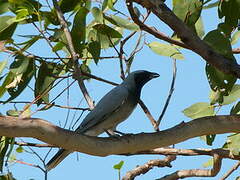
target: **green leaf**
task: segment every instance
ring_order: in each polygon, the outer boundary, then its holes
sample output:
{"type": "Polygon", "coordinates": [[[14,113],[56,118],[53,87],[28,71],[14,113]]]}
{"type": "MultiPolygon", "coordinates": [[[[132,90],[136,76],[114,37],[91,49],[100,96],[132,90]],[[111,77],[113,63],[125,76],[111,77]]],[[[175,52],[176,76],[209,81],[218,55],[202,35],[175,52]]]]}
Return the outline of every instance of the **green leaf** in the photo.
{"type": "Polygon", "coordinates": [[[229,24],[230,26],[237,27],[238,23],[238,19],[240,18],[240,10],[239,12],[240,6],[240,1],[238,0],[226,0],[224,1],[219,1],[218,12],[219,18],[221,18],[225,17],[224,19],[226,24],[229,24]]]}
{"type": "Polygon", "coordinates": [[[0,87],[0,99],[2,97],[7,90],[6,86],[8,85],[14,80],[15,74],[10,71],[5,78],[5,79],[1,86],[0,87]]]}
{"type": "Polygon", "coordinates": [[[138,25],[137,25],[134,23],[130,22],[130,20],[124,19],[118,16],[111,15],[111,18],[116,22],[115,26],[116,25],[120,27],[122,27],[129,30],[134,31],[138,31],[139,29],[138,25]]]}
{"type": "Polygon", "coordinates": [[[18,146],[16,149],[17,154],[18,153],[20,153],[24,152],[24,148],[22,146],[18,146]]]}
{"type": "Polygon", "coordinates": [[[121,169],[124,163],[124,161],[120,161],[119,163],[114,165],[113,168],[119,170],[121,169]]]}
{"type": "Polygon", "coordinates": [[[203,23],[202,19],[200,16],[199,18],[195,24],[195,27],[197,35],[202,38],[205,34],[203,23]]]}
{"type": "Polygon", "coordinates": [[[5,61],[1,61],[0,64],[0,75],[1,75],[3,71],[7,64],[8,60],[3,60],[5,61]]]}
{"type": "Polygon", "coordinates": [[[61,0],[60,3],[60,7],[62,12],[64,13],[69,12],[75,9],[77,5],[78,5],[83,1],[81,0],[61,0]]]}
{"type": "Polygon", "coordinates": [[[19,115],[22,114],[18,111],[16,110],[8,110],[6,113],[8,116],[19,117],[19,115]]]}
{"type": "Polygon", "coordinates": [[[100,33],[107,36],[107,37],[114,38],[122,38],[122,36],[119,32],[112,28],[104,24],[97,24],[92,27],[95,29],[100,33]]]}
{"type": "Polygon", "coordinates": [[[0,136],[0,169],[1,173],[3,169],[4,158],[6,154],[10,144],[13,142],[14,138],[4,137],[6,136],[0,136]]]}
{"type": "Polygon", "coordinates": [[[157,42],[151,42],[153,43],[149,43],[148,45],[151,50],[157,54],[164,56],[167,56],[171,58],[178,59],[184,59],[184,57],[180,51],[179,51],[173,46],[169,44],[164,44],[157,42]]]}
{"type": "Polygon", "coordinates": [[[0,14],[2,14],[8,11],[10,10],[8,9],[10,5],[9,4],[8,0],[1,0],[0,3],[0,14]]]}
{"type": "MultiPolygon", "coordinates": [[[[225,74],[214,67],[208,64],[206,64],[206,72],[207,76],[210,86],[213,91],[217,91],[217,90],[221,92],[225,95],[227,95],[232,88],[235,82],[236,82],[236,78],[233,75],[225,74]]],[[[236,60],[233,55],[232,52],[230,41],[218,30],[214,30],[210,32],[204,37],[204,41],[210,46],[217,52],[225,57],[230,61],[236,62],[236,60]]]]}
{"type": "Polygon", "coordinates": [[[210,104],[213,105],[217,103],[222,104],[223,100],[223,94],[221,92],[217,91],[215,91],[211,90],[209,96],[210,104]]]}
{"type": "Polygon", "coordinates": [[[239,84],[235,84],[229,93],[228,96],[224,96],[223,98],[224,98],[222,105],[225,105],[230,104],[236,101],[240,98],[240,86],[239,84]]]}
{"type": "Polygon", "coordinates": [[[206,5],[203,6],[203,9],[209,9],[215,7],[217,7],[219,3],[219,0],[215,1],[217,2],[210,3],[206,5]]]}
{"type": "Polygon", "coordinates": [[[173,12],[183,21],[190,27],[194,27],[194,25],[197,21],[200,16],[202,8],[203,2],[204,1],[194,0],[173,0],[173,12]]]}
{"type": "Polygon", "coordinates": [[[227,137],[227,140],[225,146],[224,144],[224,148],[228,149],[233,155],[239,155],[240,149],[240,142],[239,144],[240,140],[240,134],[238,133],[234,134],[233,134],[227,137]]]}
{"type": "Polygon", "coordinates": [[[97,7],[93,7],[91,10],[92,14],[96,21],[96,22],[101,23],[103,23],[103,12],[98,8],[97,7]]]}
{"type": "Polygon", "coordinates": [[[54,76],[58,76],[64,73],[64,67],[63,65],[59,65],[55,63],[43,62],[42,62],[40,66],[35,84],[35,91],[34,89],[35,97],[38,99],[37,104],[38,105],[42,104],[40,103],[42,102],[49,103],[49,92],[52,88],[53,84],[54,83],[56,79],[54,76]]]}
{"type": "Polygon", "coordinates": [[[21,78],[14,87],[10,88],[8,88],[8,92],[10,95],[11,97],[5,102],[8,102],[14,99],[20,95],[27,86],[35,73],[35,64],[33,58],[31,58],[24,56],[18,56],[14,59],[16,60],[10,65],[10,71],[16,75],[14,76],[21,74],[21,78]]]}
{"type": "Polygon", "coordinates": [[[17,26],[17,24],[18,23],[14,22],[14,17],[12,16],[1,16],[0,19],[0,41],[10,39],[12,36],[17,26]]]}
{"type": "Polygon", "coordinates": [[[239,114],[240,110],[240,102],[239,102],[236,104],[231,108],[230,115],[234,115],[239,114]]]}
{"type": "Polygon", "coordinates": [[[213,158],[211,158],[201,166],[205,167],[204,168],[212,167],[213,165],[213,158]]]}
{"type": "Polygon", "coordinates": [[[8,174],[4,174],[0,175],[0,180],[16,180],[13,176],[11,172],[6,173],[8,174]]]}
{"type": "Polygon", "coordinates": [[[116,11],[115,7],[114,9],[114,3],[117,1],[115,0],[108,0],[107,3],[108,8],[112,10],[112,11],[116,11]]]}
{"type": "Polygon", "coordinates": [[[198,102],[200,103],[196,103],[187,108],[182,111],[184,114],[186,116],[190,118],[194,119],[207,116],[213,116],[214,114],[214,106],[211,105],[205,102],[198,102]]]}
{"type": "Polygon", "coordinates": [[[236,31],[233,35],[231,39],[231,45],[233,45],[237,43],[239,39],[240,35],[240,31],[236,31]]]}
{"type": "Polygon", "coordinates": [[[89,12],[89,10],[84,7],[83,7],[79,9],[74,18],[73,25],[71,32],[72,37],[73,41],[73,45],[74,45],[76,51],[81,55],[83,49],[85,44],[86,34],[86,17],[89,12]]]}
{"type": "Polygon", "coordinates": [[[95,63],[97,64],[98,63],[101,51],[101,44],[97,41],[91,41],[88,45],[88,50],[91,54],[93,58],[95,63]]]}
{"type": "Polygon", "coordinates": [[[23,43],[20,44],[25,44],[25,46],[20,49],[23,51],[25,51],[29,48],[42,37],[38,35],[36,36],[34,36],[29,40],[23,43]]]}

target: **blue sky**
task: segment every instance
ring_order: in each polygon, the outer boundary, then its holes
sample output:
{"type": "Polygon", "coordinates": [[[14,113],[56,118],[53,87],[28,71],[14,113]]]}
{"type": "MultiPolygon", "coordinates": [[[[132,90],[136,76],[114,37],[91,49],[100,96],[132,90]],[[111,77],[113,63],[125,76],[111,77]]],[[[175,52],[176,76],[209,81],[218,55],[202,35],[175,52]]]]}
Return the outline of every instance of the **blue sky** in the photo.
{"type": "MultiPolygon", "coordinates": [[[[169,106],[161,124],[161,129],[166,129],[178,124],[183,121],[191,120],[183,115],[182,110],[191,105],[197,102],[208,102],[208,97],[210,89],[205,74],[205,62],[198,56],[192,52],[187,50],[182,50],[186,60],[177,60],[177,76],[174,93],[169,106]]],[[[141,165],[152,159],[163,158],[163,156],[153,155],[140,155],[127,157],[114,155],[106,157],[97,157],[79,153],[74,153],[67,157],[57,168],[48,173],[48,180],[61,179],[118,179],[117,171],[113,169],[113,165],[123,160],[124,164],[121,173],[123,175],[128,171],[139,165],[141,165]]],[[[154,54],[146,45],[136,56],[131,71],[143,69],[159,73],[160,77],[151,81],[143,88],[141,98],[149,108],[155,118],[158,118],[167,97],[171,82],[172,76],[172,59],[154,54]]],[[[155,168],[145,175],[135,178],[143,180],[159,178],[169,173],[175,172],[176,170],[194,168],[202,168],[202,164],[210,158],[204,156],[200,157],[179,157],[172,164],[174,168],[155,168]]],[[[139,106],[138,106],[132,115],[124,122],[118,126],[118,130],[124,132],[129,133],[152,132],[153,129],[149,121],[139,106]]],[[[107,60],[100,60],[99,65],[91,64],[92,73],[106,79],[116,82],[121,82],[119,75],[119,64],[117,59],[107,60]]],[[[38,180],[43,179],[43,174],[39,169],[16,163],[10,167],[10,170],[18,180],[26,180],[33,179],[38,180]]],[[[47,111],[38,112],[33,116],[45,119],[57,125],[64,124],[68,110],[53,108],[47,111]]],[[[94,80],[85,83],[94,101],[98,102],[113,86],[94,80]]],[[[216,18],[217,12],[217,8],[203,11],[203,17],[205,32],[215,29],[220,21],[216,18]]],[[[70,90],[70,95],[69,102],[71,106],[77,106],[82,101],[80,107],[86,107],[86,103],[82,99],[82,95],[76,83],[70,90]]],[[[176,148],[211,148],[198,138],[194,138],[185,142],[175,145],[176,148]]],[[[43,56],[52,56],[51,50],[43,40],[30,50],[43,56]]],[[[17,159],[29,163],[42,165],[40,161],[34,155],[27,153],[17,154],[17,159]]],[[[160,24],[156,18],[152,18],[147,22],[169,35],[171,35],[170,29],[161,23],[160,24]]],[[[235,162],[224,160],[222,169],[218,176],[214,178],[206,178],[209,179],[219,179],[235,162]]],[[[32,92],[28,88],[18,100],[23,100],[27,99],[30,101],[34,99],[32,92]]],[[[219,135],[214,143],[214,148],[221,147],[225,140],[223,135],[219,135]]],[[[52,98],[63,89],[66,87],[66,83],[61,83],[51,94],[52,98]]],[[[62,97],[56,101],[56,104],[67,105],[66,92],[62,97]]],[[[18,34],[26,33],[26,31],[32,31],[31,28],[22,27],[17,29],[18,34]]],[[[1,113],[5,114],[5,111],[14,107],[11,105],[1,105],[1,113]]],[[[40,148],[33,148],[40,154],[44,156],[48,151],[48,149],[40,148]]],[[[147,34],[145,42],[159,41],[147,34]]],[[[102,55],[111,55],[116,54],[113,50],[106,50],[102,55]]],[[[75,112],[71,110],[68,122],[72,120],[75,112]]],[[[135,42],[128,43],[126,50],[132,48],[135,42]]],[[[32,139],[23,139],[29,142],[39,142],[32,139]]],[[[6,55],[0,55],[1,60],[5,59],[6,55]]],[[[81,112],[76,112],[76,117],[80,115],[81,112]]],[[[17,104],[18,109],[23,107],[17,104]]],[[[226,110],[221,113],[228,113],[226,110]]],[[[83,114],[82,120],[86,113],[83,114]]],[[[26,146],[24,149],[29,150],[26,146]]],[[[50,153],[54,154],[55,150],[50,153]]],[[[66,126],[69,127],[69,122],[66,126]]]]}

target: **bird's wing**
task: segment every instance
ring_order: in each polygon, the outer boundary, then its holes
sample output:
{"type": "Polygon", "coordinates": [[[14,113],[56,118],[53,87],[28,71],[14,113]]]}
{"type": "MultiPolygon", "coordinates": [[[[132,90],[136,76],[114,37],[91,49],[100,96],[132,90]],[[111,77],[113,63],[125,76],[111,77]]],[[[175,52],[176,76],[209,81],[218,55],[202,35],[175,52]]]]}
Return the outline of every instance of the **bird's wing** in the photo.
{"type": "Polygon", "coordinates": [[[126,100],[128,97],[129,93],[126,87],[119,85],[106,94],[99,102],[96,106],[85,118],[76,131],[80,133],[82,133],[100,123],[106,119],[115,111],[117,111],[126,100]]]}

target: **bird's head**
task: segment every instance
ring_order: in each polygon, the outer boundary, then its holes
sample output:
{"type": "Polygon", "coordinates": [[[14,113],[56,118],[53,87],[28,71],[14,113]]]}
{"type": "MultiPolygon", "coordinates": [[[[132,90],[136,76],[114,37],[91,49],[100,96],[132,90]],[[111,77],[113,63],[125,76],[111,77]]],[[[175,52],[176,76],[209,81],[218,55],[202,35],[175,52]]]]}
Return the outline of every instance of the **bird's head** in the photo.
{"type": "Polygon", "coordinates": [[[136,91],[137,94],[138,92],[139,96],[142,88],[146,83],[152,79],[156,78],[160,76],[158,73],[151,72],[143,70],[137,70],[139,71],[135,71],[131,73],[130,73],[124,81],[124,82],[128,87],[129,88],[132,90],[136,91]]]}

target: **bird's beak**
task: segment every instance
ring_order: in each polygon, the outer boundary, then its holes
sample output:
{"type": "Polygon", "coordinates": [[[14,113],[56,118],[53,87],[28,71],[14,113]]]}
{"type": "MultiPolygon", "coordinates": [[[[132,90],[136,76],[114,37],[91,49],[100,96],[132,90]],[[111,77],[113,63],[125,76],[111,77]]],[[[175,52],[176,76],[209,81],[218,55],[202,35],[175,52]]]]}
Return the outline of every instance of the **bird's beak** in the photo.
{"type": "Polygon", "coordinates": [[[160,76],[158,73],[152,72],[151,71],[151,76],[150,74],[151,79],[156,78],[160,76]]]}

